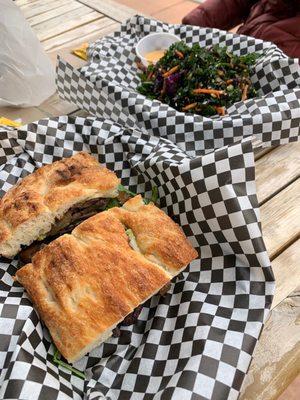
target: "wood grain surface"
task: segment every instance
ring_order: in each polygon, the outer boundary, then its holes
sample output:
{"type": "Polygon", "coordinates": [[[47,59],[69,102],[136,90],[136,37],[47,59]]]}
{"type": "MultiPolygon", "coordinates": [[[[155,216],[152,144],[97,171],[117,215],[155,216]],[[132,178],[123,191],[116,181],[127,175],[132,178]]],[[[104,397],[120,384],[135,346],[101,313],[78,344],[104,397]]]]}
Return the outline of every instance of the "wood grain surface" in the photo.
{"type": "Polygon", "coordinates": [[[103,17],[103,15],[85,6],[80,6],[82,7],[72,10],[65,14],[61,15],[39,24],[35,25],[34,28],[39,40],[43,42],[44,40],[49,39],[64,32],[70,31],[73,29],[99,19],[103,17]]]}
{"type": "MultiPolygon", "coordinates": [[[[85,25],[80,26],[69,31],[64,32],[49,39],[43,41],[43,45],[46,51],[51,53],[68,47],[69,52],[65,51],[66,58],[72,49],[79,46],[86,41],[90,43],[104,36],[111,34],[111,32],[115,31],[119,28],[120,24],[114,21],[107,17],[103,17],[103,18],[93,21],[85,25]]],[[[77,62],[73,59],[74,64],[77,62]]]]}
{"type": "Polygon", "coordinates": [[[240,400],[275,400],[283,391],[287,386],[300,372],[300,342],[299,338],[300,326],[300,286],[272,310],[271,316],[266,323],[263,331],[255,349],[251,366],[243,384],[241,392],[240,400]]]}
{"type": "MultiPolygon", "coordinates": [[[[276,289],[275,294],[272,305],[272,309],[282,302],[285,298],[289,296],[291,292],[295,290],[299,286],[300,282],[300,240],[297,240],[283,252],[277,257],[272,261],[272,266],[276,281],[276,289]]],[[[299,342],[300,340],[300,325],[299,327],[299,342]]]]}
{"type": "Polygon", "coordinates": [[[45,7],[45,12],[37,14],[28,18],[27,19],[27,20],[33,28],[36,25],[49,20],[53,18],[55,18],[59,15],[63,15],[68,13],[71,10],[81,9],[82,5],[76,1],[68,0],[70,1],[62,1],[56,4],[59,6],[52,9],[51,5],[48,9],[46,8],[45,7]]]}
{"type": "Polygon", "coordinates": [[[289,245],[293,243],[299,235],[300,231],[300,179],[297,179],[273,197],[267,202],[260,207],[261,213],[262,228],[264,240],[271,260],[273,259],[289,245]]]}
{"type": "Polygon", "coordinates": [[[79,0],[79,2],[88,6],[101,13],[118,22],[122,22],[136,14],[137,14],[137,11],[122,4],[118,4],[114,1],[110,0],[103,0],[105,1],[97,0],[79,0]]]}
{"type": "Polygon", "coordinates": [[[256,161],[256,175],[257,193],[260,204],[261,203],[272,197],[278,191],[289,184],[293,180],[300,176],[300,143],[291,143],[291,144],[279,146],[256,161]]]}
{"type": "MultiPolygon", "coordinates": [[[[28,19],[38,15],[42,15],[44,13],[54,9],[58,9],[60,6],[65,5],[70,5],[70,6],[74,5],[74,1],[73,3],[72,0],[55,0],[49,1],[41,0],[32,2],[28,2],[24,4],[20,4],[20,0],[17,0],[15,3],[19,6],[26,19],[28,19]]],[[[59,15],[59,10],[56,14],[56,16],[59,15]]]]}

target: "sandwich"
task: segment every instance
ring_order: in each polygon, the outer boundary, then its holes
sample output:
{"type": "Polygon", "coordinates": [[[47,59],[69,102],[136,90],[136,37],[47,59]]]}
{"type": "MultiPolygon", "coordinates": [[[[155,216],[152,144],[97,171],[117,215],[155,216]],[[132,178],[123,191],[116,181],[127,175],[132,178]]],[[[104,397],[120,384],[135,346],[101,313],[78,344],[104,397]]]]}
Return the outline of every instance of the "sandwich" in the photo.
{"type": "Polygon", "coordinates": [[[77,360],[111,336],[115,328],[139,306],[165,286],[173,277],[177,275],[194,259],[198,257],[196,250],[192,247],[179,227],[165,213],[152,203],[146,204],[141,196],[137,195],[124,203],[122,207],[115,207],[92,216],[75,227],[71,233],[64,234],[47,245],[32,257],[32,261],[17,271],[15,278],[24,286],[37,310],[48,328],[58,350],[71,363],[77,360]]]}
{"type": "Polygon", "coordinates": [[[6,193],[0,201],[0,255],[11,258],[35,241],[41,241],[48,237],[54,237],[74,228],[78,223],[100,211],[105,209],[110,199],[118,196],[118,190],[119,180],[115,174],[99,164],[91,155],[82,152],[70,157],[40,168],[30,175],[26,177],[6,193]]]}

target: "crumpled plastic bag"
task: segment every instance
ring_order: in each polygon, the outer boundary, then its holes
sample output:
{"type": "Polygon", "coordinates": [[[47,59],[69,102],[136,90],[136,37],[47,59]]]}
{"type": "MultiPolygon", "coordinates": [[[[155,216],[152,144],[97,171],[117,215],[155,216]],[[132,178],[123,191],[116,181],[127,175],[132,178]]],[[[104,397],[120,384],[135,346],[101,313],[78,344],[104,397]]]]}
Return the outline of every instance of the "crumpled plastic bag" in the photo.
{"type": "Polygon", "coordinates": [[[56,89],[55,82],[55,69],[50,60],[44,51],[41,44],[20,10],[11,0],[0,0],[0,102],[0,106],[15,106],[24,107],[37,106],[54,93],[56,89]]]}

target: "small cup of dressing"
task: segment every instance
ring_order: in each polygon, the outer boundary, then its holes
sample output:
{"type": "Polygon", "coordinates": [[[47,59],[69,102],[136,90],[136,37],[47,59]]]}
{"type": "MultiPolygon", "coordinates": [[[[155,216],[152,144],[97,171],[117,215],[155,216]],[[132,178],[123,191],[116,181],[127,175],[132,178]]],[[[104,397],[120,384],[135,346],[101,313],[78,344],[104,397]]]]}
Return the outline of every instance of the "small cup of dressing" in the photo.
{"type": "Polygon", "coordinates": [[[166,50],[174,43],[180,41],[180,38],[172,34],[165,32],[157,32],[148,35],[142,38],[138,43],[136,47],[136,53],[138,57],[139,57],[141,61],[146,67],[150,64],[154,64],[161,58],[162,58],[166,50]]]}

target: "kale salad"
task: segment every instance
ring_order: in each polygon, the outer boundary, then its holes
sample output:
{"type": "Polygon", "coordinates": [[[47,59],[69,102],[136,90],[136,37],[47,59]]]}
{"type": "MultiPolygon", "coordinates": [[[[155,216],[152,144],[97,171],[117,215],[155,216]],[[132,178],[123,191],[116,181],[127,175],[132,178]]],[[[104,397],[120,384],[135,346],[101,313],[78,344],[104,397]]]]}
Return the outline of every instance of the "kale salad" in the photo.
{"type": "Polygon", "coordinates": [[[239,56],[230,53],[226,47],[214,46],[210,48],[202,48],[198,43],[190,47],[183,42],[177,42],[170,47],[156,64],[150,64],[147,68],[138,62],[138,67],[143,71],[139,74],[141,81],[137,91],[151,99],[157,99],[180,111],[207,116],[218,115],[222,116],[226,114],[226,109],[238,101],[243,101],[256,96],[256,91],[253,86],[250,77],[252,68],[259,55],[255,53],[239,56]]]}

